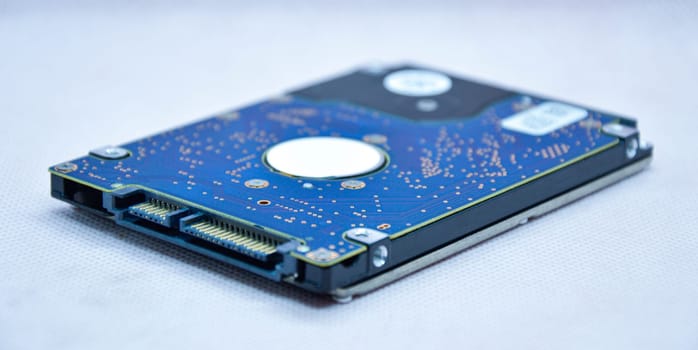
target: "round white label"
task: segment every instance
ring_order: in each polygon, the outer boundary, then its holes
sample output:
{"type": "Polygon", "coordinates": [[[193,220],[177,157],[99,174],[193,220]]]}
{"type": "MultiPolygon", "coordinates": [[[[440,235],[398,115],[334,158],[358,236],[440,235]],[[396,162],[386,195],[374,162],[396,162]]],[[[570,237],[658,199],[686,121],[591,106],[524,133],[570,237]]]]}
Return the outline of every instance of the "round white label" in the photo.
{"type": "Polygon", "coordinates": [[[363,175],[376,170],[383,166],[386,161],[385,155],[377,148],[365,142],[352,139],[336,137],[307,137],[289,140],[272,146],[266,153],[266,163],[274,169],[291,176],[322,179],[333,178],[343,178],[363,175]]]}
{"type": "Polygon", "coordinates": [[[444,74],[432,71],[410,69],[408,70],[401,70],[390,74],[385,77],[383,83],[384,87],[389,91],[397,94],[409,96],[432,96],[441,94],[450,90],[452,86],[452,82],[450,78],[444,74]]]}

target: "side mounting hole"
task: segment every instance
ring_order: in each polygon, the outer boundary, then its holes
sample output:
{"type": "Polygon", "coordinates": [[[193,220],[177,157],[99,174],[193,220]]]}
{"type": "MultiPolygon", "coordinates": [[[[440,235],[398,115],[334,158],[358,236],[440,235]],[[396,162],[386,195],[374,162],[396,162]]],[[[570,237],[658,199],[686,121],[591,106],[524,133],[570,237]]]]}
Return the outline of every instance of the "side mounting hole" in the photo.
{"type": "Polygon", "coordinates": [[[633,139],[626,140],[626,158],[631,159],[635,157],[637,153],[639,145],[637,139],[635,138],[631,138],[633,139]]]}
{"type": "Polygon", "coordinates": [[[372,261],[373,265],[377,268],[379,268],[385,265],[387,261],[388,257],[388,250],[386,246],[382,245],[379,245],[374,251],[372,257],[372,261]]]}

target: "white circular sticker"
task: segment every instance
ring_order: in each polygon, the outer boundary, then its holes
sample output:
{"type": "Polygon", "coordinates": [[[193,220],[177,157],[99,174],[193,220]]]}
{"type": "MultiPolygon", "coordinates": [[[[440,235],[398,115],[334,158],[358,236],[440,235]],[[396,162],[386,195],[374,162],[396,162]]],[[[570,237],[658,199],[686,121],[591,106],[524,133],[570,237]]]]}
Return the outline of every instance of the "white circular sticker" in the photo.
{"type": "Polygon", "coordinates": [[[383,166],[386,161],[384,153],[374,146],[362,141],[347,138],[333,137],[303,137],[282,142],[271,147],[266,153],[266,161],[268,165],[280,172],[293,176],[308,178],[343,178],[363,175],[376,170],[383,166]]]}
{"type": "Polygon", "coordinates": [[[432,96],[441,94],[450,90],[452,86],[452,82],[450,78],[444,74],[432,71],[424,70],[409,69],[394,72],[385,77],[383,83],[384,87],[389,91],[397,94],[409,96],[432,96]]]}

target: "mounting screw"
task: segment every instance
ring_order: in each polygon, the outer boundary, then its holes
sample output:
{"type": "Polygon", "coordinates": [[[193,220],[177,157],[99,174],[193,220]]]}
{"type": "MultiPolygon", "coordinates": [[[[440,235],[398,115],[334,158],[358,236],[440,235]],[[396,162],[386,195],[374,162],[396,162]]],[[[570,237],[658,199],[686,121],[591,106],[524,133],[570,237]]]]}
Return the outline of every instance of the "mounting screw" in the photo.
{"type": "Polygon", "coordinates": [[[254,189],[258,189],[265,188],[269,186],[269,182],[267,180],[259,179],[251,179],[246,181],[245,180],[244,184],[246,187],[254,189]]]}
{"type": "Polygon", "coordinates": [[[346,180],[341,183],[341,187],[347,189],[354,190],[358,190],[364,188],[366,185],[366,183],[360,180],[346,180]]]}
{"type": "Polygon", "coordinates": [[[64,173],[68,173],[77,170],[78,166],[75,164],[70,162],[66,162],[55,166],[54,169],[59,172],[64,173]]]}
{"type": "Polygon", "coordinates": [[[129,151],[123,148],[119,147],[110,146],[106,146],[100,148],[94,149],[89,152],[92,155],[101,158],[109,160],[115,160],[127,157],[130,155],[129,151]]]}

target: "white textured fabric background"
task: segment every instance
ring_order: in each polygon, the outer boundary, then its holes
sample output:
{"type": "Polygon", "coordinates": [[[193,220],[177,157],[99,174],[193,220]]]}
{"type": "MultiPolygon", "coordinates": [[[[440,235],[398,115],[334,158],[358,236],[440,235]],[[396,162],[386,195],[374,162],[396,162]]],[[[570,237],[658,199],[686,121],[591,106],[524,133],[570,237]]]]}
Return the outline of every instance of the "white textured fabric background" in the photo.
{"type": "Polygon", "coordinates": [[[698,349],[698,141],[698,6],[695,1],[671,2],[584,1],[579,3],[492,1],[482,4],[400,1],[231,3],[210,1],[193,5],[177,1],[109,3],[17,1],[0,3],[0,270],[0,349],[25,349],[280,348],[347,349],[371,348],[542,349],[698,349]],[[81,212],[49,197],[48,165],[84,154],[95,146],[129,141],[221,110],[251,102],[375,59],[386,61],[407,59],[490,81],[558,97],[637,117],[644,135],[656,144],[655,161],[649,170],[344,306],[337,305],[299,290],[275,284],[147,238],[81,212]]]}

